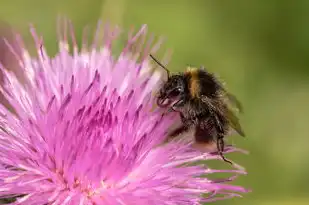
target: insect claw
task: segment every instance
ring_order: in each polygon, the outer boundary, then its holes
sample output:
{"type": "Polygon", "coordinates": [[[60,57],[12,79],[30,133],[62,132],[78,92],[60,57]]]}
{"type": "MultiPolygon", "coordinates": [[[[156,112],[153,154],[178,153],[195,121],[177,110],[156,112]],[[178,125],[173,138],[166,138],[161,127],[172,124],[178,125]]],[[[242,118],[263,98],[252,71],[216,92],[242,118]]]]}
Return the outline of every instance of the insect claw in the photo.
{"type": "Polygon", "coordinates": [[[233,164],[230,160],[226,159],[226,158],[220,150],[219,154],[223,160],[224,161],[231,164],[232,166],[233,164]]]}
{"type": "Polygon", "coordinates": [[[218,154],[220,155],[223,160],[224,161],[230,163],[232,166],[233,164],[230,160],[226,159],[224,155],[223,156],[224,146],[225,148],[224,143],[223,136],[220,135],[217,140],[217,144],[218,154]]]}

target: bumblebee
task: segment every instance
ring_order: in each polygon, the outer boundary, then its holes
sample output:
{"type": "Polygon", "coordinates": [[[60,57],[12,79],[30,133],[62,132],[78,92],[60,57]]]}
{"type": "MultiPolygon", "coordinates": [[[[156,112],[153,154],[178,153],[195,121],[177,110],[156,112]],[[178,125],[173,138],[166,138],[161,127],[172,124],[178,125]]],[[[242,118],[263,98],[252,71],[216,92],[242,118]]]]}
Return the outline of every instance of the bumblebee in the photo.
{"type": "Polygon", "coordinates": [[[238,111],[242,112],[241,104],[234,95],[227,92],[221,82],[213,74],[206,71],[204,67],[199,68],[193,67],[188,67],[186,71],[182,73],[171,75],[168,69],[160,63],[157,59],[150,55],[155,62],[167,72],[167,80],[160,89],[157,98],[157,105],[162,108],[167,108],[167,112],[178,112],[182,121],[182,125],[171,132],[167,138],[175,137],[187,131],[192,128],[194,129],[194,136],[196,144],[205,146],[215,144],[217,148],[217,152],[225,162],[232,163],[224,157],[223,153],[225,146],[224,138],[232,129],[242,136],[245,136],[234,109],[238,109],[238,111]]]}

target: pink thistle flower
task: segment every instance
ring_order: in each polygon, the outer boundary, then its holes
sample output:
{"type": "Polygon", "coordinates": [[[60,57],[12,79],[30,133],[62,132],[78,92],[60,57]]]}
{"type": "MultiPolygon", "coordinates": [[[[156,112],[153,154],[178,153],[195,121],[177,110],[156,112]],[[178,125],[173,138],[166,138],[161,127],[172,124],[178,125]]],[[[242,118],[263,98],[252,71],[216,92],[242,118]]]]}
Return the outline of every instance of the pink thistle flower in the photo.
{"type": "MultiPolygon", "coordinates": [[[[203,160],[219,159],[218,156],[207,153],[202,153],[192,148],[190,142],[182,139],[163,144],[167,131],[175,121],[176,115],[162,116],[161,108],[153,108],[154,97],[153,93],[160,86],[161,72],[150,72],[152,66],[148,61],[148,54],[156,52],[160,43],[152,45],[149,40],[146,46],[136,46],[137,42],[146,37],[146,27],[144,26],[134,35],[129,35],[127,44],[117,58],[112,55],[112,46],[117,40],[120,33],[118,29],[105,28],[104,42],[98,50],[96,37],[91,47],[84,41],[80,52],[77,46],[71,24],[70,31],[74,50],[70,54],[66,32],[59,35],[60,51],[55,57],[48,56],[42,42],[32,27],[31,32],[34,38],[38,56],[32,58],[24,47],[20,35],[15,37],[22,51],[22,55],[17,54],[8,42],[8,47],[15,56],[25,76],[25,83],[20,83],[15,74],[1,67],[4,74],[4,84],[2,90],[6,97],[14,108],[16,114],[12,114],[4,106],[0,106],[0,189],[0,198],[16,197],[14,204],[72,204],[137,205],[141,204],[156,205],[190,205],[237,196],[247,189],[225,183],[232,180],[238,175],[246,173],[243,169],[225,170],[214,170],[203,164],[182,165],[203,160]],[[232,177],[219,180],[210,180],[205,176],[213,173],[232,173],[232,177]],[[136,47],[134,53],[131,49],[136,47]]],[[[237,151],[234,147],[228,151],[237,151]]]]}

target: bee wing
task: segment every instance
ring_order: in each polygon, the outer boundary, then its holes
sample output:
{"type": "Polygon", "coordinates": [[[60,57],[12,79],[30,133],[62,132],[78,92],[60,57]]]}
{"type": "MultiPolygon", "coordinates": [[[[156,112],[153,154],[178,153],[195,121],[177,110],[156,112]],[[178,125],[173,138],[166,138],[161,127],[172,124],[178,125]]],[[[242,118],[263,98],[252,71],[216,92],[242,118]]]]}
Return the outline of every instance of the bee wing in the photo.
{"type": "Polygon", "coordinates": [[[243,108],[241,103],[236,97],[236,96],[230,93],[226,92],[225,95],[228,102],[228,104],[227,102],[228,107],[226,110],[227,113],[226,114],[229,121],[230,126],[239,134],[244,137],[245,135],[244,131],[242,129],[238,118],[233,111],[231,107],[236,108],[237,108],[237,111],[243,113],[243,108]]]}
{"type": "Polygon", "coordinates": [[[238,117],[236,116],[232,110],[228,109],[227,110],[227,114],[226,112],[227,118],[231,127],[240,135],[244,137],[245,137],[245,134],[243,130],[242,129],[241,125],[240,125],[238,117]]]}
{"type": "Polygon", "coordinates": [[[238,112],[243,113],[243,107],[241,103],[237,98],[236,96],[232,94],[225,91],[224,92],[223,96],[228,105],[232,106],[232,107],[237,109],[238,112]]]}
{"type": "Polygon", "coordinates": [[[213,111],[221,113],[224,117],[225,115],[228,121],[229,121],[229,125],[239,134],[244,137],[245,135],[244,131],[243,131],[238,118],[234,113],[232,109],[231,109],[226,105],[219,100],[215,100],[211,99],[206,96],[202,96],[202,101],[208,105],[213,111]]]}

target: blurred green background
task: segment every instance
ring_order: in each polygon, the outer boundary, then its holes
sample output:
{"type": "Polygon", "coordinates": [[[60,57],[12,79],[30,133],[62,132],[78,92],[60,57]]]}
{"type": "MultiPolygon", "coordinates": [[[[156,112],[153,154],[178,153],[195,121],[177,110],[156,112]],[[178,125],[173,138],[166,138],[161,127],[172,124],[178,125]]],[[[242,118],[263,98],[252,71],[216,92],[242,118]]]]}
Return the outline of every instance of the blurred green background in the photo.
{"type": "Polygon", "coordinates": [[[156,34],[165,36],[168,40],[165,47],[173,48],[173,58],[168,67],[174,71],[182,71],[187,64],[199,66],[203,65],[210,70],[219,74],[227,83],[227,88],[244,103],[245,113],[241,119],[247,134],[247,138],[233,137],[232,142],[245,149],[250,150],[250,155],[241,156],[237,155],[233,158],[246,167],[249,173],[247,176],[239,178],[235,183],[253,189],[252,193],[244,195],[244,197],[215,203],[213,204],[231,204],[294,205],[309,204],[309,140],[308,136],[309,130],[309,57],[309,1],[303,0],[294,1],[276,0],[269,1],[263,0],[248,1],[244,0],[229,1],[225,0],[180,0],[176,1],[158,0],[154,1],[138,0],[55,0],[51,1],[35,0],[2,0],[0,4],[0,19],[4,20],[29,39],[28,23],[33,22],[39,33],[44,36],[45,43],[51,53],[56,51],[56,23],[57,15],[62,14],[68,16],[73,22],[79,36],[83,27],[87,24],[95,25],[98,19],[108,20],[127,28],[133,25],[138,26],[145,23],[149,25],[149,30],[156,34]]]}

